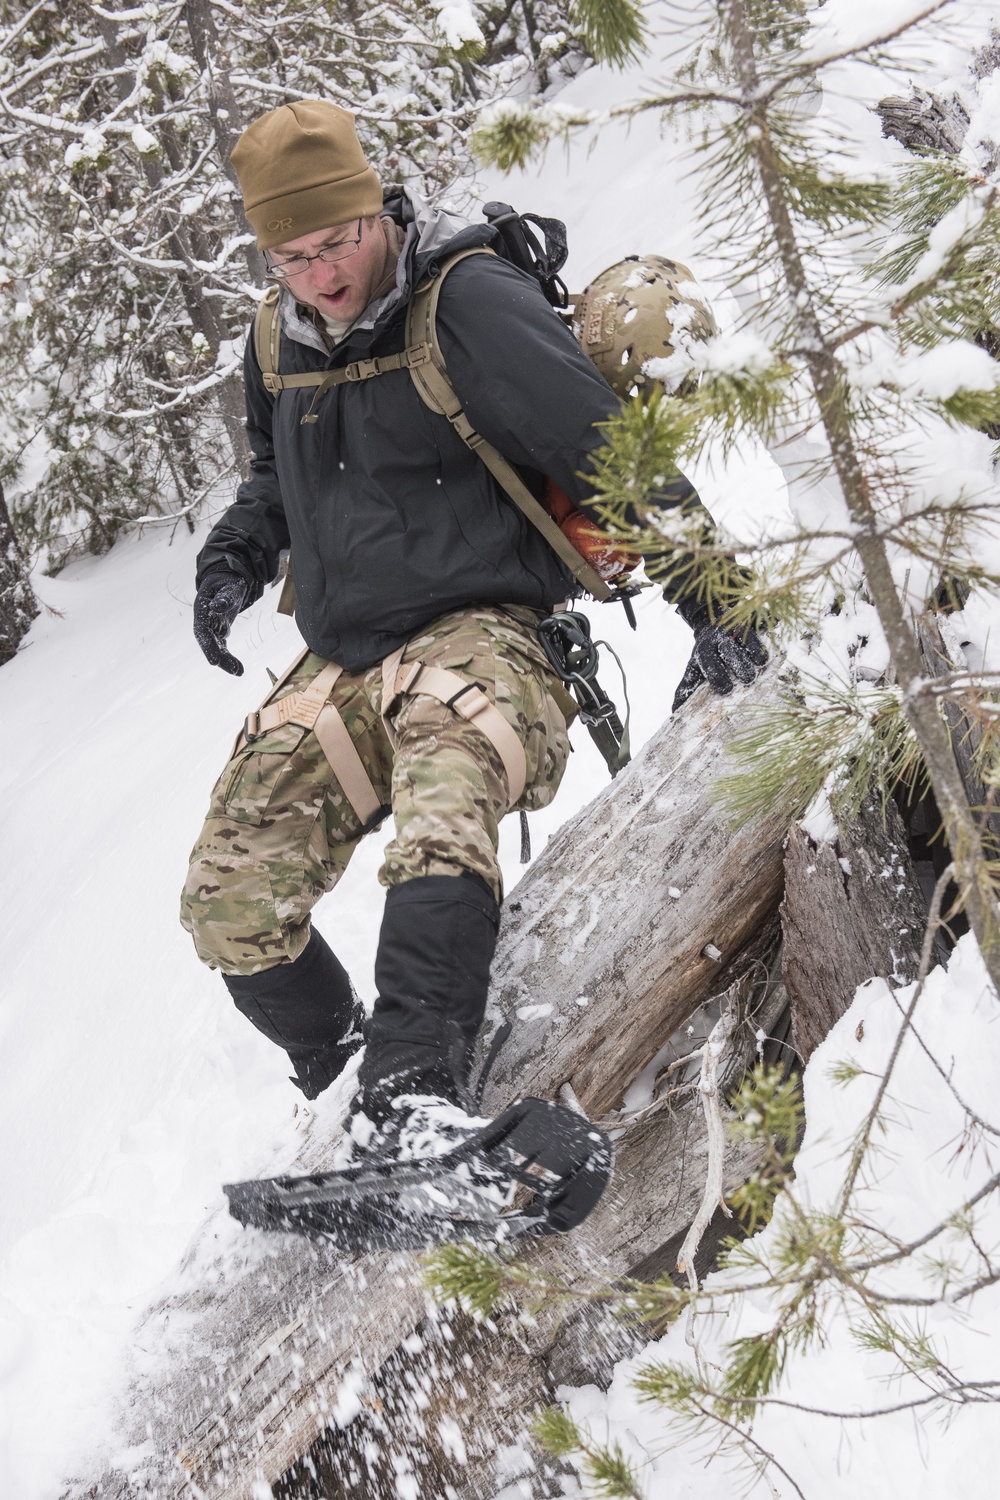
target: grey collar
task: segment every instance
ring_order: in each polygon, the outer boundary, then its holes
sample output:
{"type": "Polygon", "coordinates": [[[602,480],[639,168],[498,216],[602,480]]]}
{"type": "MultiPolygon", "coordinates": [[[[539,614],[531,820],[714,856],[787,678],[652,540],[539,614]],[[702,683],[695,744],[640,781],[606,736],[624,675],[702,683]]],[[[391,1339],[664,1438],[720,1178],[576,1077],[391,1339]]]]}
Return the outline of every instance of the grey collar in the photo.
{"type": "Polygon", "coordinates": [[[372,329],[381,316],[408,296],[407,271],[415,247],[419,253],[431,252],[447,243],[468,226],[468,221],[449,211],[433,205],[412,189],[403,188],[414,217],[408,226],[397,264],[395,286],[368,306],[356,321],[335,341],[326,332],[319,314],[312,309],[298,304],[287,284],[280,287],[279,312],[282,330],[290,339],[328,355],[356,331],[372,329]]]}

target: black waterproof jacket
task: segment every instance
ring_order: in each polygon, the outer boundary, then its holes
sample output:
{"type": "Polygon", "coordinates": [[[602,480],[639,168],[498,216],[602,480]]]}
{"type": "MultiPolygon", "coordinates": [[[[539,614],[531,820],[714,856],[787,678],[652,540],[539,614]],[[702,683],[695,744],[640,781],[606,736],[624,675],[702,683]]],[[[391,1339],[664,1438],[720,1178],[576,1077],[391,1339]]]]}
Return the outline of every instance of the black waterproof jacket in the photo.
{"type": "MultiPolygon", "coordinates": [[[[213,528],[198,561],[198,582],[210,570],[227,565],[252,584],[254,600],[276,576],[280,551],[290,545],[295,581],[297,623],[309,648],[353,673],[372,665],[439,616],[462,607],[489,604],[529,605],[546,610],[573,591],[575,581],[539,533],[527,522],[445,418],[427,409],[406,370],[328,389],[318,403],[318,422],[300,425],[315,388],[286,390],[273,397],[265,391],[251,336],[245,356],[247,427],[253,455],[250,478],[238,488],[236,501],[213,528]]],[[[450,378],[472,425],[518,468],[535,494],[548,474],[579,505],[593,492],[579,474],[603,439],[597,425],[619,410],[619,401],[546,301],[536,282],[496,256],[473,256],[449,271],[439,303],[438,333],[450,378]]],[[[280,373],[331,368],[404,349],[408,292],[449,253],[492,240],[492,229],[470,227],[430,254],[409,248],[404,298],[366,331],[355,330],[329,354],[282,335],[280,373]]]]}

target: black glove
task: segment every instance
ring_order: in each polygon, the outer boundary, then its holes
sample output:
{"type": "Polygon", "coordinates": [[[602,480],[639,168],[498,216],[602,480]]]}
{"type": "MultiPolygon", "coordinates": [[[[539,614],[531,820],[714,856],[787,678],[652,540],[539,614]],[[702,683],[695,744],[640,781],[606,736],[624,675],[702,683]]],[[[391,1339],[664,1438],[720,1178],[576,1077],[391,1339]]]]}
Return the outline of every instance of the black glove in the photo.
{"type": "Polygon", "coordinates": [[[674,696],[672,711],[676,712],[703,682],[707,681],[715,693],[727,695],[737,682],[750,683],[769,659],[756,630],[748,626],[727,629],[712,623],[706,605],[688,598],[678,604],[678,612],[692,628],[695,638],[693,652],[674,696]]]}
{"type": "Polygon", "coordinates": [[[227,569],[220,568],[207,573],[198,589],[194,604],[193,628],[195,637],[209,664],[219,666],[230,675],[241,676],[244,670],[243,664],[225,649],[225,643],[235,618],[248,602],[250,589],[243,577],[227,569]]]}

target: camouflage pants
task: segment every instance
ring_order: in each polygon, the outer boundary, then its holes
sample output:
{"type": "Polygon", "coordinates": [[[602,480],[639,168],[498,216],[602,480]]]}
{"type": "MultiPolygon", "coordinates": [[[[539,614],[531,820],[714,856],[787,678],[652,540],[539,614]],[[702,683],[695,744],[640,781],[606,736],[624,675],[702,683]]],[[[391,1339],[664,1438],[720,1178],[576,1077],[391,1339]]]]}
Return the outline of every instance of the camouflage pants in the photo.
{"type": "MultiPolygon", "coordinates": [[[[225,767],[213,791],[207,819],[193,851],[181,905],[181,921],[193,937],[201,960],[227,974],[252,974],[296,959],[309,941],[311,907],[340,880],[363,832],[313,732],[285,723],[239,749],[225,767]]],[[[378,877],[388,887],[422,876],[477,872],[502,897],[497,851],[499,821],[510,808],[506,774],[498,751],[479,729],[432,696],[403,695],[390,715],[395,749],[381,720],[382,674],[379,666],[338,678],[331,695],[381,801],[392,806],[396,830],[378,877]]],[[[527,781],[517,807],[532,811],[550,803],[561,781],[569,751],[566,724],[575,707],[549,666],[535,634],[532,611],[483,608],[457,611],[429,625],[408,644],[403,659],[449,669],[465,681],[478,683],[516,731],[526,753],[527,781]]],[[[305,687],[326,663],[309,653],[274,700],[305,687]]]]}

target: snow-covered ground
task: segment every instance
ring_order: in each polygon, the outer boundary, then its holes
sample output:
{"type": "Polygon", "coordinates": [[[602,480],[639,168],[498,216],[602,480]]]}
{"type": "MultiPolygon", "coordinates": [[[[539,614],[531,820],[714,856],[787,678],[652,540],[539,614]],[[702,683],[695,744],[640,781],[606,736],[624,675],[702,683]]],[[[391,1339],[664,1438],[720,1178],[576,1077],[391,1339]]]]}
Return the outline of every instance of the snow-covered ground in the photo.
{"type": "MultiPolygon", "coordinates": [[[[896,1359],[867,1347],[850,1330],[843,1305],[830,1295],[819,1316],[825,1337],[805,1356],[791,1356],[773,1408],[762,1411],[753,1425],[753,1443],[776,1458],[788,1476],[770,1470],[773,1493],[785,1500],[854,1500],[991,1500],[997,1493],[996,1454],[1000,1436],[1000,1404],[908,1410],[930,1394],[935,1382],[915,1376],[900,1378],[896,1359]],[[863,1414],[887,1408],[901,1409],[867,1421],[863,1414]],[[811,1407],[833,1415],[817,1415],[798,1409],[811,1407]]],[[[996,1083],[1000,1070],[1000,1010],[973,941],[962,938],[947,968],[933,970],[914,1016],[914,1032],[905,1039],[855,1207],[856,1213],[902,1243],[915,1241],[944,1220],[998,1170],[997,1136],[971,1130],[956,1095],[1000,1131],[996,1083]],[[924,1047],[945,1066],[947,1078],[933,1065],[924,1047]]],[[[805,1073],[806,1134],[796,1162],[796,1198],[810,1209],[835,1213],[853,1139],[865,1120],[912,996],[912,987],[894,993],[878,978],[860,988],[853,1005],[814,1054],[805,1073]],[[832,1067],[846,1061],[864,1071],[845,1086],[831,1080],[832,1067]]],[[[574,1417],[600,1442],[617,1441],[635,1465],[648,1500],[728,1500],[754,1477],[749,1444],[741,1454],[718,1429],[707,1438],[681,1441],[660,1407],[637,1400],[631,1377],[646,1360],[694,1367],[685,1318],[641,1355],[620,1363],[607,1395],[592,1387],[562,1392],[574,1417]]],[[[890,1309],[915,1332],[926,1333],[958,1380],[989,1382],[1000,1380],[1000,1289],[993,1286],[952,1307],[890,1309]]],[[[901,1297],[932,1297],[941,1285],[933,1263],[951,1259],[955,1285],[984,1274],[984,1261],[961,1228],[941,1234],[919,1255],[872,1278],[874,1291],[901,1297]]],[[[719,1368],[724,1344],[774,1327],[779,1300],[759,1291],[736,1299],[730,1311],[701,1315],[694,1324],[699,1356],[710,1376],[719,1368]]],[[[975,1210],[975,1241],[990,1255],[1000,1243],[1000,1204],[994,1191],[975,1210]]],[[[733,1270],[710,1276],[706,1288],[762,1279],[733,1270]]],[[[778,1213],[757,1246],[766,1262],[784,1217],[778,1213]]],[[[862,1308],[855,1302],[851,1321],[860,1328],[862,1308]]]]}
{"type": "MultiPolygon", "coordinates": [[[[0,671],[0,716],[6,741],[0,766],[2,974],[0,978],[0,1122],[3,1216],[0,1239],[0,1493],[22,1500],[55,1500],[63,1477],[83,1467],[88,1453],[112,1447],[118,1383],[136,1319],[151,1300],[169,1290],[208,1213],[219,1208],[221,1181],[278,1168],[294,1154],[303,1109],[281,1056],[236,1014],[218,977],[201,968],[175,914],[186,859],[236,727],[266,689],[265,665],[278,670],[296,653],[295,625],[275,614],[272,593],[237,623],[232,644],[248,670],[238,681],[206,666],[189,633],[194,561],[201,537],[152,529],[36,585],[46,609],[18,657],[0,671]]],[[[623,254],[652,251],[685,260],[711,292],[714,268],[700,250],[696,219],[700,196],[676,135],[652,116],[606,131],[596,147],[553,148],[541,166],[505,179],[483,176],[476,190],[567,221],[572,252],[566,280],[574,289],[623,254]]],[[[948,1435],[897,1426],[871,1483],[873,1456],[855,1430],[775,1421],[808,1464],[802,1475],[809,1500],[847,1493],[986,1499],[994,1431],[988,1412],[962,1413],[948,1435]],[[938,1442],[953,1464],[942,1485],[938,1442]]],[[[637,745],[663,720],[690,646],[687,630],[657,597],[641,599],[637,636],[609,608],[590,611],[630,673],[637,745]]],[[[316,921],[371,1001],[373,957],[382,901],[376,878],[382,840],[376,835],[363,846],[340,888],[320,906],[316,921]]],[[[779,516],[785,503],[775,467],[761,455],[696,477],[707,503],[722,518],[779,516]]],[[[998,1046],[994,1014],[978,994],[975,960],[963,951],[960,978],[946,1000],[963,1019],[951,1039],[987,1070],[998,1046]]],[[[576,753],[555,808],[531,818],[535,846],[604,785],[605,770],[584,732],[576,732],[576,753]]],[[[649,1447],[667,1441],[662,1418],[635,1412],[622,1370],[607,1404],[591,1392],[573,1398],[578,1409],[649,1447]]],[[[662,1459],[651,1495],[729,1496],[731,1482],[722,1465],[704,1472],[685,1452],[662,1459]]],[[[597,69],[573,83],[566,100],[599,108],[657,83],[656,59],[624,77],[597,69]]],[[[873,159],[898,153],[864,116],[863,102],[885,91],[866,70],[846,68],[836,105],[862,122],[873,159]]],[[[822,1070],[857,1020],[841,1026],[808,1075],[818,1117],[802,1162],[822,1164],[833,1148],[822,1070]]],[[[867,1379],[880,1395],[878,1368],[858,1365],[840,1347],[829,1356],[849,1384],[839,1395],[859,1401],[867,1379]]],[[[913,1110],[914,1131],[898,1147],[928,1159],[948,1133],[913,1110]]],[[[884,992],[862,998],[873,1060],[891,1019],[884,992]]],[[[954,1185],[936,1167],[905,1189],[947,1203],[954,1185]]],[[[508,889],[518,877],[516,823],[508,822],[501,847],[508,889]]],[[[826,10],[849,24],[872,7],[832,0],[826,10]]],[[[946,1004],[942,980],[927,1009],[946,1004]]],[[[963,7],[983,22],[983,5],[963,7]]]]}
{"type": "MultiPolygon", "coordinates": [[[[237,726],[267,689],[265,666],[278,670],[300,649],[296,627],[275,613],[276,590],[238,621],[231,639],[247,671],[238,681],[206,666],[189,631],[197,537],[182,530],[171,540],[161,532],[123,540],[107,558],[76,563],[55,579],[36,579],[45,609],[20,654],[0,672],[0,714],[7,742],[0,769],[3,832],[0,1134],[5,1142],[0,1240],[0,1494],[50,1500],[65,1473],[108,1434],[117,1382],[136,1317],[166,1289],[225,1181],[279,1169],[291,1160],[306,1107],[287,1079],[288,1061],[238,1016],[218,976],[201,967],[176,915],[187,857],[237,726]]],[[[639,632],[633,636],[617,610],[594,608],[595,632],[608,638],[623,659],[632,686],[634,743],[641,744],[664,718],[690,647],[688,630],[657,596],[638,600],[639,632]]],[[[383,897],[376,876],[386,835],[375,835],[362,846],[341,886],[318,909],[317,924],[348,966],[366,1001],[373,999],[372,968],[383,897]]],[[[556,806],[530,818],[536,854],[552,830],[603,787],[607,773],[588,736],[576,733],[576,751],[556,806]]],[[[503,827],[502,854],[508,890],[519,877],[517,820],[503,827]]],[[[615,668],[609,660],[606,682],[615,693],[615,668]]]]}

